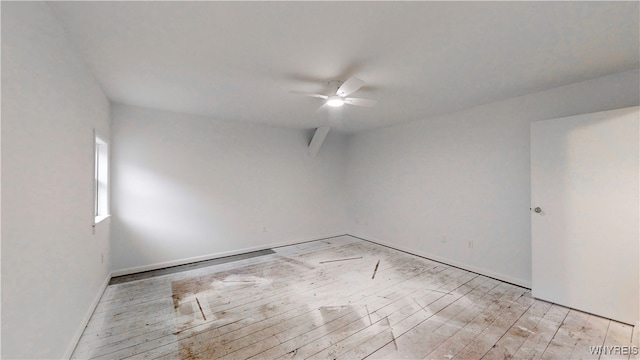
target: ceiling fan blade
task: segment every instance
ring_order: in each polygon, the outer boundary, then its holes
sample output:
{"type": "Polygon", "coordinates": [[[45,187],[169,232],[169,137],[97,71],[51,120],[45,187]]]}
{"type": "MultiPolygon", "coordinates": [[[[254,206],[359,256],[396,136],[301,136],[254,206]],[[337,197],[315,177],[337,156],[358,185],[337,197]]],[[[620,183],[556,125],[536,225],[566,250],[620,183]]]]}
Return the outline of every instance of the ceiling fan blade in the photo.
{"type": "Polygon", "coordinates": [[[319,113],[325,110],[330,108],[325,102],[323,105],[319,107],[316,111],[316,113],[319,113]]]}
{"type": "Polygon", "coordinates": [[[301,95],[306,96],[319,98],[323,99],[327,99],[328,97],[329,96],[318,94],[310,93],[298,91],[290,91],[291,94],[301,95]]]}
{"type": "Polygon", "coordinates": [[[353,77],[351,77],[342,84],[338,89],[336,93],[338,95],[344,97],[356,91],[362,87],[365,83],[363,80],[353,77]]]}
{"type": "Polygon", "coordinates": [[[368,107],[373,106],[377,104],[377,101],[375,100],[359,98],[345,98],[344,100],[345,104],[355,105],[360,106],[364,106],[368,107]]]}

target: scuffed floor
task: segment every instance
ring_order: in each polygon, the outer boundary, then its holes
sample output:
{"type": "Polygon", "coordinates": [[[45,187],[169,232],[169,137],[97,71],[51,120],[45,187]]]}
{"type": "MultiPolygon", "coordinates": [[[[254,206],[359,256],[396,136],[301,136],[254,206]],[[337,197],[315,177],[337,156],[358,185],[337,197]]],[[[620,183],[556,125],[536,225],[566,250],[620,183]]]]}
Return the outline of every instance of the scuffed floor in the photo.
{"type": "Polygon", "coordinates": [[[274,249],[266,252],[169,273],[148,274],[139,279],[133,278],[108,286],[74,353],[73,358],[124,359],[129,357],[151,359],[329,359],[333,358],[356,359],[415,359],[596,358],[637,359],[631,346],[634,327],[531,298],[530,290],[347,236],[343,236],[274,249]],[[612,355],[600,355],[593,352],[617,352],[612,355]]]}

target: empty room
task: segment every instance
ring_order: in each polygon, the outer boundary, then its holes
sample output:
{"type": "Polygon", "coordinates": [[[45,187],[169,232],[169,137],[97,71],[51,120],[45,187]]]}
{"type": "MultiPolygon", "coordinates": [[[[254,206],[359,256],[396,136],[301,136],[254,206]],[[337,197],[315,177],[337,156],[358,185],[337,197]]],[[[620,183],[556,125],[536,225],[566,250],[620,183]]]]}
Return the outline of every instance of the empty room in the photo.
{"type": "Polygon", "coordinates": [[[564,2],[1,2],[1,358],[13,359],[638,359],[640,316],[640,5],[639,1],[564,2]]]}

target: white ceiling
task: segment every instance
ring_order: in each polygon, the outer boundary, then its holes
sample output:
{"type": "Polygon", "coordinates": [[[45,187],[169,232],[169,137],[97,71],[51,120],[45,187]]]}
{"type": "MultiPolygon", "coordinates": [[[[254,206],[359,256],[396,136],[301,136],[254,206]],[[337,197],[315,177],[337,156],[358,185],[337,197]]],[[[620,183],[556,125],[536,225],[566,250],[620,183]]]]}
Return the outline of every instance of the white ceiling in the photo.
{"type": "Polygon", "coordinates": [[[51,7],[113,101],[145,107],[210,116],[217,119],[259,123],[298,128],[311,128],[328,123],[336,129],[350,133],[401,122],[411,121],[639,67],[639,2],[200,2],[50,2],[51,7]],[[292,95],[288,91],[326,92],[328,80],[345,80],[352,75],[363,79],[368,85],[352,95],[380,101],[373,109],[347,106],[330,115],[326,110],[316,112],[323,100],[292,95]]]}

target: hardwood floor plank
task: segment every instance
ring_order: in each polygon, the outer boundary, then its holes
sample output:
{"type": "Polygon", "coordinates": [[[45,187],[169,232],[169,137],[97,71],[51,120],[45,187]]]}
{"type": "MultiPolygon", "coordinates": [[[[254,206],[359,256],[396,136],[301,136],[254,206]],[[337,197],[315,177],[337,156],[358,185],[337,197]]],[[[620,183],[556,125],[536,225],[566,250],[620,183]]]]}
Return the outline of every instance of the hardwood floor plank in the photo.
{"type": "MultiPolygon", "coordinates": [[[[333,300],[332,302],[328,303],[329,306],[344,306],[340,304],[350,304],[350,306],[354,306],[362,300],[360,295],[364,290],[352,289],[353,294],[345,293],[347,298],[344,298],[340,301],[333,300]]],[[[274,334],[273,329],[268,329],[268,330],[260,334],[260,336],[253,336],[253,341],[259,341],[260,337],[265,335],[269,336],[274,334]]],[[[386,296],[376,296],[377,300],[383,302],[388,301],[392,299],[392,297],[386,296]]],[[[315,305],[321,306],[322,303],[327,304],[326,300],[322,300],[315,305]]],[[[388,286],[387,288],[382,288],[380,294],[384,294],[388,290],[388,286]]],[[[370,311],[377,309],[375,306],[372,306],[370,311]]],[[[242,357],[242,354],[236,354],[233,356],[242,357]]],[[[371,296],[375,296],[377,294],[372,292],[371,296]]],[[[387,281],[378,281],[380,284],[387,281]]],[[[446,274],[441,274],[441,276],[446,277],[446,274]]],[[[452,269],[451,271],[456,271],[452,269]]],[[[335,297],[335,293],[333,296],[335,297]]]]}
{"type": "MultiPolygon", "coordinates": [[[[117,329],[106,329],[103,327],[100,329],[104,331],[107,330],[106,334],[109,335],[113,332],[117,332],[121,333],[130,329],[125,329],[121,328],[117,329]]],[[[129,323],[133,323],[129,325],[133,326],[141,326],[139,321],[136,320],[138,319],[133,319],[134,321],[133,322],[129,321],[129,323]]],[[[132,307],[139,316],[140,309],[136,307],[132,307]]],[[[90,325],[88,329],[85,333],[87,334],[91,334],[91,327],[90,325]]],[[[115,321],[111,323],[113,324],[111,325],[118,324],[118,323],[119,322],[115,321]]],[[[154,316],[158,314],[153,314],[154,316]]],[[[141,309],[145,309],[144,307],[141,309]]],[[[149,325],[153,325],[155,324],[151,324],[149,325]]]]}
{"type": "MultiPolygon", "coordinates": [[[[434,291],[428,288],[438,289],[443,285],[437,281],[431,282],[425,281],[426,286],[415,291],[406,292],[398,293],[400,292],[391,293],[381,298],[373,298],[366,300],[364,307],[367,315],[361,317],[362,322],[361,326],[350,326],[357,331],[350,332],[355,333],[369,326],[371,326],[383,320],[389,320],[390,316],[395,316],[399,313],[405,313],[409,314],[421,310],[415,301],[416,298],[423,298],[428,295],[443,296],[443,292],[434,291]]],[[[345,338],[350,334],[346,329],[341,329],[340,333],[336,336],[331,335],[317,341],[314,344],[308,344],[303,348],[307,348],[311,345],[314,351],[301,349],[298,354],[304,354],[306,350],[309,355],[316,353],[329,345],[334,344],[345,338]],[[322,342],[327,346],[320,347],[322,342]]],[[[449,282],[455,280],[455,278],[449,278],[449,282]]]]}
{"type": "Polygon", "coordinates": [[[507,359],[512,358],[522,345],[530,336],[535,334],[531,329],[535,328],[550,308],[552,304],[544,301],[535,301],[524,314],[512,325],[481,359],[507,359]]]}
{"type": "Polygon", "coordinates": [[[501,359],[576,358],[629,359],[608,354],[592,356],[588,345],[628,346],[635,333],[633,327],[531,298],[525,289],[440,263],[347,236],[276,248],[256,256],[239,256],[233,261],[211,261],[212,266],[184,266],[185,272],[158,271],[156,275],[130,276],[129,281],[107,286],[73,354],[73,359],[293,359],[358,358],[381,359],[409,358],[446,359],[501,359]]]}
{"type": "MultiPolygon", "coordinates": [[[[632,338],[632,334],[634,327],[611,320],[609,325],[603,346],[608,349],[617,346],[631,345],[632,338]]],[[[604,360],[626,360],[630,358],[631,354],[628,355],[616,354],[612,352],[600,350],[598,358],[604,360]]]]}
{"type": "Polygon", "coordinates": [[[354,348],[363,342],[382,332],[388,331],[389,338],[393,343],[393,338],[411,329],[432,316],[436,314],[453,302],[472,290],[480,284],[471,281],[479,277],[477,275],[463,272],[461,276],[454,278],[433,290],[429,291],[425,294],[411,299],[407,299],[403,307],[392,312],[388,311],[377,311],[373,313],[378,321],[374,320],[375,327],[369,327],[354,333],[320,352],[308,358],[312,359],[336,358],[354,348]],[[390,337],[393,331],[395,336],[390,337]]]}
{"type": "Polygon", "coordinates": [[[549,344],[567,315],[569,310],[568,308],[554,304],[552,304],[548,311],[547,311],[538,324],[531,329],[531,333],[513,356],[516,359],[539,359],[549,344]]]}
{"type": "Polygon", "coordinates": [[[221,329],[223,328],[219,328],[217,329],[221,329]]]}
{"type": "Polygon", "coordinates": [[[245,266],[267,263],[279,258],[293,258],[297,256],[303,256],[307,258],[316,255],[324,256],[323,251],[329,250],[334,251],[343,251],[343,249],[353,245],[361,245],[361,241],[355,241],[352,239],[336,239],[332,242],[318,241],[314,242],[305,248],[309,249],[302,251],[293,246],[274,249],[275,255],[268,255],[256,258],[244,260],[232,263],[222,264],[215,266],[167,276],[162,276],[142,281],[136,281],[108,287],[102,297],[101,303],[107,303],[113,300],[118,301],[122,301],[122,297],[132,296],[148,295],[158,288],[156,285],[160,285],[167,282],[168,277],[173,281],[196,276],[209,274],[213,271],[218,272],[233,270],[237,268],[239,263],[245,266]]]}
{"type": "Polygon", "coordinates": [[[633,352],[636,354],[630,354],[630,359],[639,360],[640,360],[640,328],[637,326],[633,328],[632,333],[632,337],[631,346],[635,347],[633,352]]]}
{"type": "MultiPolygon", "coordinates": [[[[408,357],[415,358],[423,358],[426,350],[443,341],[448,337],[433,331],[452,318],[464,311],[476,301],[497,285],[490,279],[480,276],[462,286],[472,290],[466,293],[458,290],[458,295],[453,298],[443,297],[443,300],[453,300],[441,310],[433,314],[411,328],[412,322],[402,321],[392,326],[388,333],[382,332],[362,342],[355,347],[340,355],[340,358],[364,358],[377,351],[386,345],[394,348],[395,352],[392,356],[402,358],[408,357]]],[[[423,308],[418,312],[423,312],[423,308]]]]}
{"type": "Polygon", "coordinates": [[[593,353],[593,346],[603,346],[611,320],[594,315],[590,315],[585,323],[579,335],[579,339],[571,355],[570,359],[599,359],[599,354],[593,353]]]}
{"type": "Polygon", "coordinates": [[[576,310],[571,309],[555,335],[542,355],[541,359],[569,359],[579,341],[579,335],[582,331],[582,329],[590,315],[576,310]]]}
{"type": "Polygon", "coordinates": [[[488,286],[492,288],[490,290],[474,302],[471,306],[434,329],[434,332],[450,337],[471,322],[483,311],[491,305],[496,303],[500,298],[506,294],[508,289],[517,289],[508,284],[502,283],[496,280],[490,279],[488,286]]]}
{"type": "MultiPolygon", "coordinates": [[[[477,336],[481,332],[490,326],[504,309],[506,309],[510,306],[525,293],[525,289],[508,284],[501,284],[492,291],[493,295],[486,298],[481,298],[478,303],[462,313],[462,320],[461,325],[454,321],[444,325],[443,330],[439,329],[436,331],[449,336],[446,341],[434,348],[430,348],[424,359],[442,359],[446,358],[450,359],[454,357],[464,349],[466,345],[473,341],[477,336]]],[[[382,358],[385,350],[389,351],[389,344],[388,346],[373,354],[372,358],[382,358]]]]}
{"type": "Polygon", "coordinates": [[[480,359],[499,341],[504,333],[530,308],[534,301],[532,297],[522,296],[510,306],[502,312],[490,326],[483,331],[457,355],[452,359],[480,359]]]}

